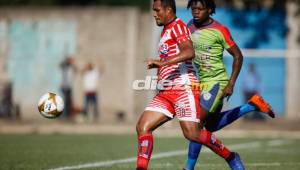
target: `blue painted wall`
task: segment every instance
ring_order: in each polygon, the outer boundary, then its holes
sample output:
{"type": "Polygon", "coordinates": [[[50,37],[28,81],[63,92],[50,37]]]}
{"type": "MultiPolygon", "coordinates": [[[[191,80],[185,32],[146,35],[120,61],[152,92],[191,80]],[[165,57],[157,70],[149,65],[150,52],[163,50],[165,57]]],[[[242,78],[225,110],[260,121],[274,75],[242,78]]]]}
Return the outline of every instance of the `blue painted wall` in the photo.
{"type": "Polygon", "coordinates": [[[67,54],[75,54],[75,24],[72,22],[55,20],[51,21],[28,22],[15,20],[10,23],[8,30],[8,41],[10,46],[8,60],[8,73],[13,82],[14,93],[17,99],[21,100],[26,103],[26,99],[38,101],[35,99],[40,95],[49,91],[56,92],[60,91],[61,74],[59,66],[60,63],[67,54]]]}
{"type": "MultiPolygon", "coordinates": [[[[286,49],[285,34],[287,30],[285,22],[285,13],[278,11],[274,12],[265,10],[257,11],[243,11],[232,9],[217,8],[216,14],[212,17],[227,26],[230,30],[233,38],[239,46],[240,48],[257,49],[286,49]]],[[[242,93],[241,84],[243,77],[247,71],[247,65],[251,63],[255,64],[256,68],[261,80],[261,93],[265,99],[269,101],[272,106],[277,113],[282,116],[285,111],[285,71],[285,58],[276,58],[261,56],[257,58],[249,58],[245,56],[244,64],[235,88],[235,93],[230,100],[226,107],[232,107],[240,105],[244,102],[242,93]]],[[[183,8],[178,8],[177,16],[184,20],[187,23],[192,18],[190,10],[183,8]]],[[[226,65],[229,75],[231,72],[232,57],[224,57],[224,61],[226,65]]]]}

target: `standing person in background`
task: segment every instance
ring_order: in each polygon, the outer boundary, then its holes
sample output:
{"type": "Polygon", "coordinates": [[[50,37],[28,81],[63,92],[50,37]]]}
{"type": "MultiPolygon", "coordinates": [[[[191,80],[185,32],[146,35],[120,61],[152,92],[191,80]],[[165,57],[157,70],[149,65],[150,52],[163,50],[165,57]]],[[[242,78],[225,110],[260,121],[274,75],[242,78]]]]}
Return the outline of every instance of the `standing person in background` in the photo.
{"type": "MultiPolygon", "coordinates": [[[[242,87],[244,97],[244,101],[248,101],[253,95],[258,94],[259,94],[260,84],[260,80],[259,76],[256,71],[255,66],[253,63],[251,63],[248,65],[248,69],[246,75],[245,75],[243,80],[242,87]]],[[[256,111],[253,111],[253,114],[246,117],[247,118],[251,118],[261,120],[265,119],[264,118],[264,117],[256,111]]]]}
{"type": "Polygon", "coordinates": [[[65,106],[64,113],[64,117],[69,118],[72,114],[72,108],[73,104],[72,95],[72,87],[74,83],[74,80],[76,72],[75,62],[73,57],[69,56],[67,56],[64,61],[60,64],[60,67],[62,71],[62,79],[61,88],[63,95],[65,106]]]}
{"type": "Polygon", "coordinates": [[[244,96],[244,100],[247,101],[254,95],[259,93],[260,80],[258,74],[256,72],[255,65],[252,63],[251,62],[248,66],[248,69],[246,75],[244,77],[242,85],[243,85],[242,87],[244,96]]]}
{"type": "Polygon", "coordinates": [[[85,116],[88,116],[88,110],[89,106],[93,107],[94,120],[97,121],[99,116],[98,107],[98,94],[97,96],[98,87],[99,73],[97,69],[92,63],[88,63],[86,66],[85,70],[84,68],[83,79],[83,85],[85,98],[84,103],[84,107],[83,112],[85,116]]]}

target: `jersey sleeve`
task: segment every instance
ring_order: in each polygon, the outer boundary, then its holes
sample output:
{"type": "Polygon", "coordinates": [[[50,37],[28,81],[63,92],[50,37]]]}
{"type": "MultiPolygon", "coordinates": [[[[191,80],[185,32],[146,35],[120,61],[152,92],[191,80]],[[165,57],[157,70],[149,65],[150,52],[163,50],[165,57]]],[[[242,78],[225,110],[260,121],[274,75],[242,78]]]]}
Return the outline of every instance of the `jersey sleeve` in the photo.
{"type": "Polygon", "coordinates": [[[221,28],[220,26],[220,31],[222,36],[221,38],[221,42],[224,48],[227,49],[235,45],[235,43],[228,29],[229,28],[227,28],[223,26],[221,28]]]}
{"type": "Polygon", "coordinates": [[[172,39],[174,39],[177,44],[179,44],[185,41],[187,41],[191,40],[190,36],[190,32],[186,25],[184,24],[176,23],[178,24],[176,24],[172,27],[171,32],[172,39]]]}

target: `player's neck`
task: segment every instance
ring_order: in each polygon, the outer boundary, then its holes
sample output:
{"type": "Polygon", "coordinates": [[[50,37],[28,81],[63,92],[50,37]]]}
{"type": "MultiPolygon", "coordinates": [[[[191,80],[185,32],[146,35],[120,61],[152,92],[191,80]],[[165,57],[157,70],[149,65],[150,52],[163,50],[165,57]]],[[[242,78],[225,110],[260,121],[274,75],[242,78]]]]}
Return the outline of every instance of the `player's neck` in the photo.
{"type": "Polygon", "coordinates": [[[210,25],[212,23],[213,23],[214,20],[213,19],[209,17],[208,19],[202,22],[198,22],[194,21],[194,25],[198,28],[204,27],[210,25]]]}
{"type": "Polygon", "coordinates": [[[175,16],[173,16],[169,18],[167,24],[165,24],[165,28],[167,26],[177,19],[177,17],[175,16]]]}

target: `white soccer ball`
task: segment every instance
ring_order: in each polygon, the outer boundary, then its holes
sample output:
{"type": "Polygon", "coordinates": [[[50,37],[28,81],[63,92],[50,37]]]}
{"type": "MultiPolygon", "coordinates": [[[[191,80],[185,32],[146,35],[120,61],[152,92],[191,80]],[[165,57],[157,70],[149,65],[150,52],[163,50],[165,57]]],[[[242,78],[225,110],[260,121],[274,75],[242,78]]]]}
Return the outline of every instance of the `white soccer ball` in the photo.
{"type": "Polygon", "coordinates": [[[41,115],[47,118],[56,118],[62,114],[63,112],[64,106],[64,102],[62,98],[58,95],[54,93],[45,93],[40,99],[38,103],[38,109],[41,115]]]}

